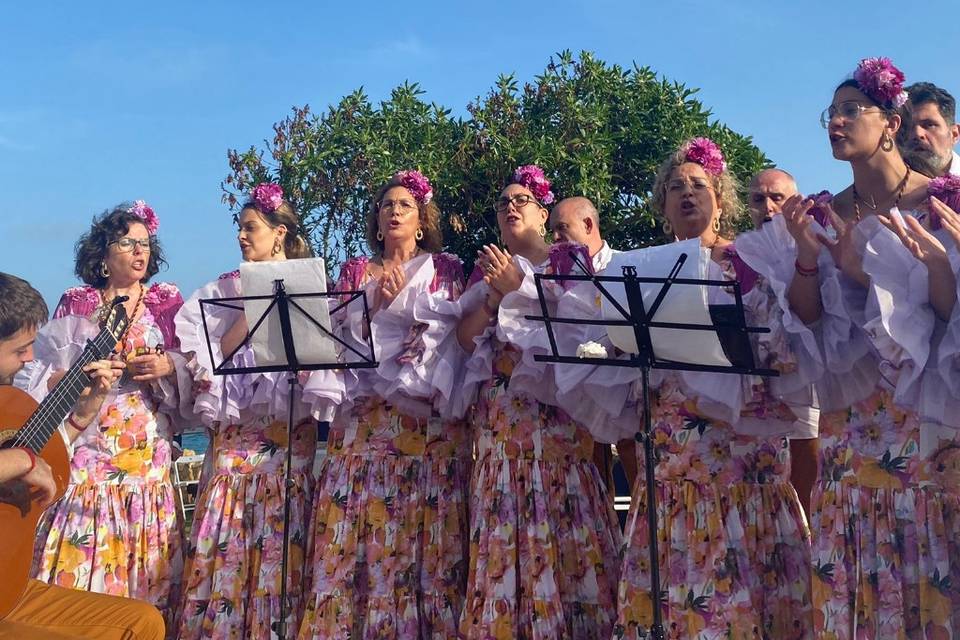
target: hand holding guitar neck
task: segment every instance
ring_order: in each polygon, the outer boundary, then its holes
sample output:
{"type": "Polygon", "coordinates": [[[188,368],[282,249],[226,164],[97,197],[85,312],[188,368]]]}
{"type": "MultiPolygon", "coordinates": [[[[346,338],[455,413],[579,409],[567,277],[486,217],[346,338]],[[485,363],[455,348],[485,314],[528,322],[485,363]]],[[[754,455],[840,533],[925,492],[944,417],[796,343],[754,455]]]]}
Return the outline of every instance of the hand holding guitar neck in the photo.
{"type": "Polygon", "coordinates": [[[87,375],[90,382],[80,395],[66,423],[71,429],[71,441],[81,430],[86,427],[96,418],[103,403],[113,386],[121,376],[126,365],[123,361],[112,359],[94,361],[82,368],[87,375]]]}

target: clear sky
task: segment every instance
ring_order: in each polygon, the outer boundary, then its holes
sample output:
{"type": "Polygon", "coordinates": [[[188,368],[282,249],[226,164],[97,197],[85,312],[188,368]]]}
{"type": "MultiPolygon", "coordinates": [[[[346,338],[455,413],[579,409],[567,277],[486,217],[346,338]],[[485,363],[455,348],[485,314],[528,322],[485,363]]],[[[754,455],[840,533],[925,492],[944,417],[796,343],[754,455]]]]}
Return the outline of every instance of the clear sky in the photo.
{"type": "Polygon", "coordinates": [[[124,200],[145,199],[157,210],[170,267],[158,277],[179,283],[185,295],[240,261],[230,214],[220,202],[220,182],[227,174],[226,150],[260,143],[292,105],[310,104],[316,112],[361,85],[375,101],[405,80],[419,82],[431,99],[464,115],[467,102],[489,90],[498,74],[513,72],[523,82],[544,70],[550,56],[563,49],[589,50],[608,63],[648,65],[664,76],[701,89],[700,97],[718,119],[753,138],[769,157],[798,177],[802,191],[838,190],[849,182],[849,166],[833,160],[818,117],[836,87],[865,56],[889,55],[911,81],[930,80],[960,96],[960,67],[956,53],[960,34],[960,10],[955,0],[931,2],[644,1],[520,2],[361,2],[283,1],[51,2],[2,0],[0,72],[0,270],[27,277],[53,302],[74,283],[72,245],[94,215],[124,200]]]}

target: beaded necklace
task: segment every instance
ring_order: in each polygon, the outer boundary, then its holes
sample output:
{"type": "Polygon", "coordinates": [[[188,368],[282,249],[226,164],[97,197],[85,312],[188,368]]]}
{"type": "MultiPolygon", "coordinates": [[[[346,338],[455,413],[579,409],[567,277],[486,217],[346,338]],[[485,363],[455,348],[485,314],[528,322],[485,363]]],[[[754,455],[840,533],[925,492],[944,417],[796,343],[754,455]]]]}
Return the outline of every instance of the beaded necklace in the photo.
{"type": "MultiPolygon", "coordinates": [[[[129,316],[127,325],[122,334],[119,338],[115,350],[124,360],[128,354],[126,353],[125,341],[136,319],[144,298],[144,285],[140,283],[139,294],[133,312],[129,316]]],[[[106,298],[106,289],[99,291],[102,303],[99,319],[101,324],[105,324],[112,308],[110,302],[106,298]]]]}
{"type": "MultiPolygon", "coordinates": [[[[875,200],[873,207],[860,196],[854,182],[853,187],[853,200],[856,223],[861,220],[861,213],[858,201],[862,202],[869,208],[875,211],[880,207],[875,200]]],[[[890,209],[897,207],[901,199],[912,170],[907,165],[906,172],[897,189],[896,197],[890,209]]]]}

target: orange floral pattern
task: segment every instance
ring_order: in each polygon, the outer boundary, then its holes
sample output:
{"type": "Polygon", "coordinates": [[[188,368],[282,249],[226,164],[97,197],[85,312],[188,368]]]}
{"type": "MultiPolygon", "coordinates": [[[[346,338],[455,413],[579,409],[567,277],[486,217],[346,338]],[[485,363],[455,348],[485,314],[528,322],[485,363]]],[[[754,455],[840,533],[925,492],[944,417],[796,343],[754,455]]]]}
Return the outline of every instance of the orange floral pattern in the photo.
{"type": "Polygon", "coordinates": [[[495,353],[490,380],[481,386],[479,399],[471,414],[477,457],[472,485],[469,576],[466,605],[460,629],[465,638],[481,640],[544,639],[609,640],[613,628],[618,568],[619,525],[599,473],[592,460],[593,441],[588,432],[558,408],[541,404],[530,396],[509,389],[510,375],[520,357],[519,351],[492,338],[495,353]]]}
{"type": "MultiPolygon", "coordinates": [[[[784,438],[758,438],[737,434],[729,425],[698,415],[695,402],[686,398],[671,375],[653,396],[651,412],[653,443],[660,461],[656,464],[659,566],[663,593],[662,612],[667,638],[680,640],[749,639],[760,638],[797,639],[812,638],[813,624],[809,591],[809,537],[796,493],[789,482],[789,449],[784,438]]],[[[649,539],[643,449],[638,445],[638,477],[628,518],[627,536],[618,599],[619,609],[614,638],[645,638],[652,621],[649,539]]]]}
{"type": "Polygon", "coordinates": [[[960,431],[918,421],[917,415],[894,406],[890,392],[880,390],[846,410],[823,415],[820,423],[821,479],[813,494],[813,595],[819,637],[843,639],[880,638],[960,639],[960,431]]]}

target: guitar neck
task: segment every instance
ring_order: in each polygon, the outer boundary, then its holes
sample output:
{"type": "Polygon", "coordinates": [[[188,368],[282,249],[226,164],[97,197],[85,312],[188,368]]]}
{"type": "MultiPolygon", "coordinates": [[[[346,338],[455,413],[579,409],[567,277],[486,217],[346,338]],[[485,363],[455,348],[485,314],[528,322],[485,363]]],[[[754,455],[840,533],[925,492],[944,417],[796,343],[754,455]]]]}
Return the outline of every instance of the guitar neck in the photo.
{"type": "Polygon", "coordinates": [[[89,376],[82,370],[85,366],[108,355],[116,344],[116,340],[109,330],[103,329],[95,338],[89,341],[81,354],[64,376],[43,400],[36,410],[14,437],[13,447],[27,447],[37,453],[44,447],[71,410],[89,383],[89,376]]]}

